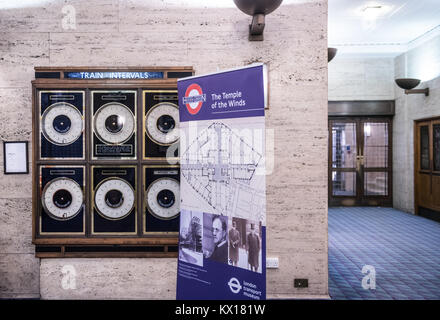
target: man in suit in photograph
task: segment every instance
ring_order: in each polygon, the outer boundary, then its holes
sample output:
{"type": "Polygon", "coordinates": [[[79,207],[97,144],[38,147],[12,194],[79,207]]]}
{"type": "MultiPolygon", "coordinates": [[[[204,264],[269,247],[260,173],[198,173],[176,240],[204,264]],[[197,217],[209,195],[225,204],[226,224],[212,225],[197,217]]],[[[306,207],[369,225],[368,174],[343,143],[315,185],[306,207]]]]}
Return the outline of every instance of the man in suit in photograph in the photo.
{"type": "Polygon", "coordinates": [[[259,267],[259,263],[260,243],[260,238],[256,231],[255,225],[256,224],[252,223],[250,228],[251,230],[247,237],[247,243],[248,259],[249,269],[252,271],[257,272],[259,267]]]}
{"type": "Polygon", "coordinates": [[[227,236],[227,229],[226,220],[222,219],[218,216],[215,216],[212,221],[212,229],[213,239],[215,246],[213,251],[209,259],[215,261],[223,263],[228,263],[228,248],[226,236],[227,236]]]}
{"type": "Polygon", "coordinates": [[[240,234],[241,233],[237,230],[236,221],[232,222],[233,227],[229,232],[229,258],[230,262],[233,266],[237,266],[238,261],[239,257],[239,247],[241,239],[240,234]]]}

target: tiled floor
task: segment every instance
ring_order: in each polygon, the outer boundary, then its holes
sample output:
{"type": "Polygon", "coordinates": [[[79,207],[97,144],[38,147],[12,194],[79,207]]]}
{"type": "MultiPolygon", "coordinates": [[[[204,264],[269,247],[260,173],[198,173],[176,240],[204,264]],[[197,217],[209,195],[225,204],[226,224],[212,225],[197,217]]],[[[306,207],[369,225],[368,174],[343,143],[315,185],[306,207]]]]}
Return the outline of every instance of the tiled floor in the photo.
{"type": "Polygon", "coordinates": [[[332,299],[440,299],[440,223],[406,213],[390,208],[382,208],[357,207],[353,208],[329,208],[329,291],[332,299]],[[366,264],[375,268],[375,289],[363,289],[362,280],[368,273],[362,274],[362,269],[366,264]]]}

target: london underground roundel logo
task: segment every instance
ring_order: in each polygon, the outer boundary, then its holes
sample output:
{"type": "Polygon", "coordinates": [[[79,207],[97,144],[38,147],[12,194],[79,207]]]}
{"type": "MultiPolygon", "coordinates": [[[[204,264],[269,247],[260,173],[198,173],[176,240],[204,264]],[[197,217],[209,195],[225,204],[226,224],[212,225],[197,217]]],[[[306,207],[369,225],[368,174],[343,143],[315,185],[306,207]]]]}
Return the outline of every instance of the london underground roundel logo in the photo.
{"type": "Polygon", "coordinates": [[[206,102],[206,94],[203,93],[202,89],[198,84],[194,83],[191,83],[186,90],[185,95],[183,98],[183,102],[185,105],[189,113],[193,115],[197,114],[200,110],[203,104],[203,102],[206,102]]]}
{"type": "Polygon", "coordinates": [[[242,287],[238,279],[234,277],[233,277],[229,280],[228,285],[231,291],[235,294],[237,294],[242,288],[242,287]]]}

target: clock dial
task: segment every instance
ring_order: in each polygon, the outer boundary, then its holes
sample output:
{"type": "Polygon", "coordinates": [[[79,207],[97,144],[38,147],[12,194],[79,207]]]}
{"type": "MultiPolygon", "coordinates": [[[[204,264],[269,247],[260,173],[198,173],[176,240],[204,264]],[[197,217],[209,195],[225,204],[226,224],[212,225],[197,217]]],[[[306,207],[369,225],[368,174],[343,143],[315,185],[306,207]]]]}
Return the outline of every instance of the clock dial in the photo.
{"type": "Polygon", "coordinates": [[[103,141],[110,144],[121,144],[127,141],[132,135],[135,129],[135,121],[134,116],[130,109],[124,105],[116,102],[112,102],[104,105],[98,110],[95,116],[94,126],[97,136],[103,141]]]}
{"type": "Polygon", "coordinates": [[[165,220],[175,218],[179,214],[180,210],[180,190],[179,183],[175,179],[169,178],[161,178],[154,181],[149,187],[147,191],[146,200],[149,211],[155,216],[160,219],[164,219],[165,220]]]}
{"type": "Polygon", "coordinates": [[[100,215],[107,219],[114,220],[121,219],[128,215],[134,207],[135,199],[135,194],[133,189],[130,184],[123,180],[118,178],[112,178],[102,181],[97,188],[95,194],[95,207],[100,215]]]}
{"type": "Polygon", "coordinates": [[[52,105],[46,109],[42,116],[42,131],[45,137],[51,142],[57,145],[68,145],[76,141],[81,136],[83,129],[83,125],[82,116],[78,109],[68,103],[60,102],[52,105]]]}
{"type": "Polygon", "coordinates": [[[179,114],[178,107],[171,103],[164,102],[156,105],[147,113],[145,123],[146,121],[146,131],[148,135],[152,140],[158,144],[165,145],[169,145],[175,142],[179,139],[179,114]]]}
{"type": "Polygon", "coordinates": [[[42,204],[45,211],[53,218],[57,220],[67,220],[72,218],[78,214],[83,205],[84,198],[82,189],[77,182],[69,178],[56,178],[48,183],[43,190],[42,195],[42,204]]]}

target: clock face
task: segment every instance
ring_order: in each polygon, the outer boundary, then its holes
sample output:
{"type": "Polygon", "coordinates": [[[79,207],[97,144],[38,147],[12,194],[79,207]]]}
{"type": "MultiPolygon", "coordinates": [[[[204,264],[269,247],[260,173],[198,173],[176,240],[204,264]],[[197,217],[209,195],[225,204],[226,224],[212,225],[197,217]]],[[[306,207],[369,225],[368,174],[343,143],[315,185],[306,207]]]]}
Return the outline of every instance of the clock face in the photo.
{"type": "Polygon", "coordinates": [[[42,132],[47,139],[54,144],[59,145],[68,145],[76,141],[81,136],[83,129],[82,115],[77,108],[70,104],[65,102],[59,102],[52,105],[46,109],[42,116],[42,132]]]}
{"type": "Polygon", "coordinates": [[[94,124],[95,131],[101,141],[111,144],[121,144],[127,141],[132,135],[135,129],[135,121],[134,116],[130,109],[124,105],[116,102],[112,102],[104,105],[96,112],[94,124]]]}
{"type": "Polygon", "coordinates": [[[179,214],[180,210],[180,190],[179,183],[177,180],[170,178],[161,178],[154,181],[149,187],[147,191],[146,200],[149,211],[155,216],[160,219],[166,220],[174,218],[179,214]]]}
{"type": "Polygon", "coordinates": [[[78,214],[83,205],[84,198],[82,189],[77,182],[69,178],[56,178],[48,183],[43,190],[42,197],[42,204],[45,211],[53,218],[57,220],[67,220],[72,218],[78,214]]]}
{"type": "Polygon", "coordinates": [[[175,104],[164,102],[156,105],[147,113],[145,121],[146,123],[146,131],[148,135],[152,140],[158,144],[163,145],[169,145],[175,142],[179,139],[179,113],[178,108],[175,104]]]}
{"type": "Polygon", "coordinates": [[[107,219],[114,220],[122,219],[130,213],[134,206],[135,202],[135,192],[129,183],[119,178],[112,178],[102,181],[97,188],[95,194],[95,206],[99,214],[107,219]]]}

